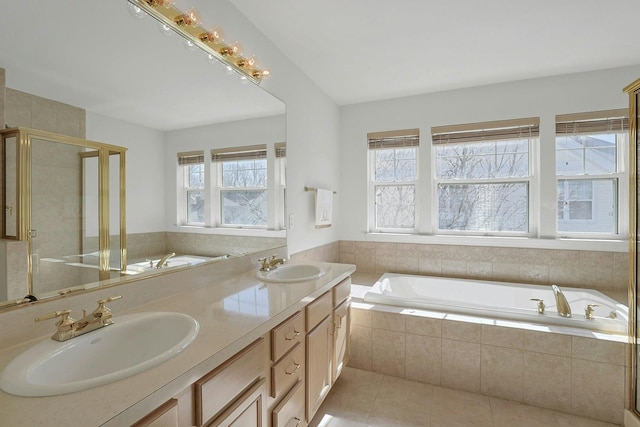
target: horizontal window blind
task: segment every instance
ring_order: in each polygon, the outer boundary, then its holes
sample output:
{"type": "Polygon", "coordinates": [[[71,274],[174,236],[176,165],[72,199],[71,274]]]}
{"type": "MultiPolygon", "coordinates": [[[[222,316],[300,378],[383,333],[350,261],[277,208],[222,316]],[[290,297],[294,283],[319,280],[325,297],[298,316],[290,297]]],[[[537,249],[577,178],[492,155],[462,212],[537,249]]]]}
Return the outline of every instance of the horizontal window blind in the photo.
{"type": "Polygon", "coordinates": [[[628,131],[629,127],[628,112],[625,108],[616,110],[611,110],[561,115],[556,116],[556,135],[566,135],[614,133],[628,131]]]}
{"type": "Polygon", "coordinates": [[[385,149],[392,148],[415,147],[419,145],[419,129],[411,129],[391,131],[370,133],[367,134],[368,142],[368,149],[385,149]]]}
{"type": "Polygon", "coordinates": [[[275,157],[278,158],[282,158],[286,157],[286,143],[277,143],[274,145],[275,151],[275,157]]]}
{"type": "Polygon", "coordinates": [[[528,138],[539,136],[539,118],[535,117],[533,118],[528,118],[487,122],[454,125],[446,126],[432,127],[432,143],[436,145],[443,144],[455,144],[528,138]]]}
{"type": "Polygon", "coordinates": [[[184,165],[204,163],[204,151],[194,151],[190,152],[185,152],[177,153],[178,165],[184,165]]]}
{"type": "Polygon", "coordinates": [[[265,159],[267,156],[267,149],[265,144],[259,145],[239,147],[233,147],[211,150],[211,160],[215,162],[246,160],[257,159],[265,159]]]}

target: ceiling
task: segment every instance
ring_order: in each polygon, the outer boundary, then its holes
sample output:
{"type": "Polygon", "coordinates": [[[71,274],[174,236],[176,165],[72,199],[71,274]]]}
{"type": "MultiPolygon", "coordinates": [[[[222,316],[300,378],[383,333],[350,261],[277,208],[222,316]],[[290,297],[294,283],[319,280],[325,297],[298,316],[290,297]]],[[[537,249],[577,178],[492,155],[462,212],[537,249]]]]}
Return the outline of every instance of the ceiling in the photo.
{"type": "Polygon", "coordinates": [[[148,16],[143,19],[134,18],[127,10],[127,0],[88,1],[66,0],[45,1],[39,0],[0,0],[4,18],[0,30],[0,67],[5,68],[7,87],[83,108],[92,112],[164,131],[222,122],[281,114],[285,112],[285,104],[251,83],[242,84],[238,74],[229,75],[219,62],[209,63],[203,52],[186,50],[182,37],[164,35],[159,29],[158,23],[148,16]]]}
{"type": "Polygon", "coordinates": [[[275,1],[253,0],[229,0],[289,57],[327,94],[338,104],[342,105],[517,80],[640,64],[640,0],[540,0],[533,2],[506,0],[458,0],[454,1],[414,0],[379,1],[371,0],[281,0],[275,1]]]}
{"type": "MultiPolygon", "coordinates": [[[[640,14],[640,0],[540,0],[532,2],[460,0],[454,1],[408,0],[385,1],[359,0],[277,0],[228,0],[339,105],[363,102],[537,77],[640,64],[640,26],[634,22],[640,14]]],[[[6,69],[7,86],[87,109],[93,112],[161,130],[169,130],[285,113],[283,103],[252,84],[239,84],[238,75],[227,75],[220,64],[209,64],[202,53],[186,50],[180,37],[162,36],[153,18],[137,19],[128,14],[126,0],[94,1],[60,0],[0,0],[5,18],[0,29],[0,66],[6,69]]],[[[195,2],[207,22],[215,22],[216,3],[209,0],[177,0],[178,7],[185,9],[195,2]]]]}

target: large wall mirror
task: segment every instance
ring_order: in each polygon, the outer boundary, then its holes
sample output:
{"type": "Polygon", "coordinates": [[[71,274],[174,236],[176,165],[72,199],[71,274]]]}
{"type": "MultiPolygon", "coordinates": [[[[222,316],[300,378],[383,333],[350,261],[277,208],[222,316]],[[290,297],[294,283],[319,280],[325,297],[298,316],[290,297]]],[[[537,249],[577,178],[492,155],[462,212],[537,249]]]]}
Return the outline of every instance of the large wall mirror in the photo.
{"type": "MultiPolygon", "coordinates": [[[[177,267],[212,260],[223,262],[227,258],[286,245],[285,218],[285,104],[251,82],[242,81],[240,76],[198,50],[190,49],[183,38],[163,27],[149,15],[142,19],[131,14],[128,0],[96,2],[22,0],[4,4],[3,12],[8,18],[3,24],[3,33],[13,36],[0,38],[0,69],[4,69],[5,92],[0,92],[0,118],[4,118],[4,126],[21,126],[126,147],[126,234],[128,273],[116,272],[120,280],[152,270],[155,275],[161,258],[176,253],[162,267],[177,267]],[[239,213],[244,205],[260,206],[260,213],[246,216],[239,213]],[[220,189],[224,178],[226,183],[243,181],[244,188],[220,189]],[[224,177],[222,171],[235,168],[224,177]]],[[[0,299],[10,302],[24,297],[28,290],[26,257],[30,257],[36,269],[43,259],[58,262],[88,263],[93,253],[67,253],[60,249],[55,253],[27,254],[19,241],[3,240],[0,244],[0,265],[8,273],[0,276],[0,299]]],[[[76,291],[96,284],[64,282],[59,289],[32,290],[37,297],[76,291]]],[[[39,215],[49,215],[54,205],[39,206],[39,215]]],[[[203,20],[224,26],[215,16],[203,16],[203,20]]],[[[61,204],[63,212],[75,210],[70,202],[61,204]]],[[[85,209],[83,223],[90,224],[90,209],[85,209]]],[[[233,38],[233,28],[224,29],[233,38]]]]}

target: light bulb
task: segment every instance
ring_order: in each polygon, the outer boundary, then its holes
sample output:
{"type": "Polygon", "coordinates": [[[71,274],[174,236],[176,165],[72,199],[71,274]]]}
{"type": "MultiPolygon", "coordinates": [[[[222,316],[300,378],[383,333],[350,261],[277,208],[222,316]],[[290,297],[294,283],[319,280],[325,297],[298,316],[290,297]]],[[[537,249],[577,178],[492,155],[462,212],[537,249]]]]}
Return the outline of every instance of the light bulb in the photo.
{"type": "Polygon", "coordinates": [[[183,26],[187,26],[196,27],[200,24],[201,20],[200,13],[194,8],[192,8],[175,18],[176,24],[183,26]]]}
{"type": "Polygon", "coordinates": [[[215,27],[217,28],[213,28],[206,32],[201,34],[199,37],[201,41],[205,42],[214,43],[221,43],[223,40],[223,34],[222,32],[219,28],[215,27]]]}
{"type": "Polygon", "coordinates": [[[256,62],[255,57],[245,58],[241,57],[237,62],[238,67],[247,68],[254,67],[254,66],[256,62]]]}
{"type": "Polygon", "coordinates": [[[228,75],[232,75],[234,74],[234,70],[231,66],[227,65],[226,66],[226,72],[228,75]]]}
{"type": "Polygon", "coordinates": [[[127,7],[128,11],[130,15],[138,19],[142,19],[146,17],[147,14],[140,7],[134,4],[128,2],[127,7]]]}
{"type": "Polygon", "coordinates": [[[197,46],[193,41],[189,40],[185,40],[184,43],[184,45],[187,50],[194,51],[197,49],[197,46]]]}
{"type": "Polygon", "coordinates": [[[214,64],[218,62],[219,62],[217,58],[212,54],[207,54],[207,59],[209,63],[214,64]]]}
{"type": "Polygon", "coordinates": [[[172,27],[165,23],[160,22],[158,26],[159,29],[162,34],[166,36],[172,36],[174,33],[174,31],[172,27]]]}
{"type": "Polygon", "coordinates": [[[166,8],[170,8],[175,4],[175,0],[145,0],[146,3],[153,7],[155,7],[162,6],[166,8]]]}
{"type": "Polygon", "coordinates": [[[236,57],[240,55],[240,45],[236,42],[233,43],[233,44],[220,48],[219,53],[224,56],[231,56],[236,57]]]}

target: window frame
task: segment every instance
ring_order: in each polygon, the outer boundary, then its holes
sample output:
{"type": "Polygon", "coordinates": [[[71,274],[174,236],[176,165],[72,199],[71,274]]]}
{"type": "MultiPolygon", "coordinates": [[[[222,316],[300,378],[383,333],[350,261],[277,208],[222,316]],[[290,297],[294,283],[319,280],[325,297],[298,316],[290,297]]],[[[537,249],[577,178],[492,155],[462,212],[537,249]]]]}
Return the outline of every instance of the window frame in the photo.
{"type": "MultiPolygon", "coordinates": [[[[628,130],[621,129],[618,131],[613,131],[609,134],[616,134],[616,172],[610,173],[586,174],[587,173],[574,175],[558,174],[556,169],[555,181],[557,190],[558,182],[562,180],[588,180],[611,179],[617,180],[617,194],[614,195],[617,206],[616,212],[617,214],[616,233],[580,231],[562,231],[558,230],[558,208],[556,207],[556,223],[555,229],[557,238],[564,239],[619,239],[623,240],[629,231],[628,226],[628,209],[625,209],[629,202],[628,190],[629,192],[628,158],[629,136],[628,130]]],[[[592,112],[573,115],[559,116],[555,117],[557,125],[563,117],[591,117],[611,112],[606,112],[592,112]]],[[[626,110],[611,110],[623,113],[626,118],[626,110]]],[[[554,141],[557,144],[558,133],[556,131],[554,141]]],[[[558,201],[558,196],[556,193],[556,206],[558,201]]],[[[556,146],[554,153],[558,151],[556,146]]],[[[591,209],[595,209],[594,205],[591,209]]]]}
{"type": "Polygon", "coordinates": [[[418,129],[406,129],[402,130],[370,133],[367,136],[368,146],[367,151],[368,189],[367,193],[368,227],[368,233],[387,233],[414,234],[418,232],[419,217],[419,211],[418,204],[419,200],[420,178],[420,137],[418,129]],[[413,228],[391,227],[377,227],[377,187],[398,187],[396,186],[413,187],[414,191],[414,223],[413,228]],[[415,150],[416,172],[415,179],[411,181],[385,182],[379,182],[375,180],[376,176],[376,151],[384,149],[401,149],[404,148],[412,148],[415,150]],[[404,138],[416,140],[408,146],[402,146],[398,145],[393,147],[382,144],[376,148],[372,147],[373,141],[377,140],[379,141],[396,139],[400,140],[404,138]]]}
{"type": "Polygon", "coordinates": [[[176,154],[178,158],[177,177],[177,223],[183,226],[190,226],[201,227],[206,225],[207,221],[206,201],[207,197],[207,192],[206,188],[207,184],[207,169],[204,157],[204,151],[194,151],[192,152],[184,152],[176,154]],[[204,217],[202,222],[193,222],[189,221],[188,213],[189,211],[188,207],[189,193],[193,191],[202,191],[205,205],[205,210],[204,217]],[[202,165],[203,169],[203,183],[202,187],[190,187],[189,167],[196,164],[202,165]]]}

